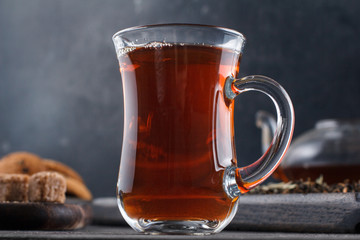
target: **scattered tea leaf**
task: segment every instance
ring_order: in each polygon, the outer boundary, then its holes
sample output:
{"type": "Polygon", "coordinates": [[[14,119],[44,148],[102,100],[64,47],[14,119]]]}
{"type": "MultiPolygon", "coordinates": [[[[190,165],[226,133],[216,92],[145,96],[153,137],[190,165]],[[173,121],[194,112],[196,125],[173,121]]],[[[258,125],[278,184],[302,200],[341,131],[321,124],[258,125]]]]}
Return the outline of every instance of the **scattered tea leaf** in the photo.
{"type": "Polygon", "coordinates": [[[295,181],[272,183],[265,185],[261,185],[251,191],[247,194],[279,194],[300,193],[306,194],[309,193],[341,193],[360,192],[360,180],[358,181],[350,182],[348,179],[336,184],[328,185],[324,180],[322,175],[314,181],[308,179],[305,181],[302,179],[295,181]]]}

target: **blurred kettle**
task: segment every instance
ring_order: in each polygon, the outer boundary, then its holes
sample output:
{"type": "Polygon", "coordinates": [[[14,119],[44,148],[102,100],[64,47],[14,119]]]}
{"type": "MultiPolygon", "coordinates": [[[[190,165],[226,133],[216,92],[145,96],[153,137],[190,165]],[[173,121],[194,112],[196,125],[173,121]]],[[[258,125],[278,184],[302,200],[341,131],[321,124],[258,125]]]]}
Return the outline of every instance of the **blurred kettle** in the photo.
{"type": "MultiPolygon", "coordinates": [[[[351,181],[356,181],[360,180],[360,119],[351,119],[345,120],[341,119],[325,119],[317,122],[314,128],[307,131],[294,140],[290,146],[277,172],[273,176],[283,181],[296,180],[302,179],[305,180],[309,178],[315,181],[321,174],[326,182],[329,184],[337,183],[347,179],[351,181]]],[[[259,110],[256,116],[256,125],[262,129],[262,150],[266,151],[272,140],[276,125],[275,118],[270,114],[259,110]]]]}

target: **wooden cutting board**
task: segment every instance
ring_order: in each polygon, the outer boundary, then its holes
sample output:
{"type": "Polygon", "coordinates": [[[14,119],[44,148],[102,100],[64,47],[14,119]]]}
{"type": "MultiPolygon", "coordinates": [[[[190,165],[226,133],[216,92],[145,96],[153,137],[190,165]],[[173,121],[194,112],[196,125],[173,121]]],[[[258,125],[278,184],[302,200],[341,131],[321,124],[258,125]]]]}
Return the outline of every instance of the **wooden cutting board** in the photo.
{"type": "Polygon", "coordinates": [[[90,222],[92,215],[92,209],[90,203],[79,201],[70,200],[64,204],[50,203],[11,203],[13,202],[5,203],[0,203],[0,230],[69,230],[82,228],[90,222]]]}
{"type": "MultiPolygon", "coordinates": [[[[241,196],[238,210],[234,218],[226,229],[232,230],[253,231],[308,232],[316,232],[337,233],[350,232],[348,233],[360,232],[360,193],[330,193],[328,194],[290,194],[268,195],[245,195],[241,196]]],[[[127,225],[119,212],[115,198],[96,199],[93,203],[94,217],[93,222],[97,224],[110,225],[127,225]]]]}

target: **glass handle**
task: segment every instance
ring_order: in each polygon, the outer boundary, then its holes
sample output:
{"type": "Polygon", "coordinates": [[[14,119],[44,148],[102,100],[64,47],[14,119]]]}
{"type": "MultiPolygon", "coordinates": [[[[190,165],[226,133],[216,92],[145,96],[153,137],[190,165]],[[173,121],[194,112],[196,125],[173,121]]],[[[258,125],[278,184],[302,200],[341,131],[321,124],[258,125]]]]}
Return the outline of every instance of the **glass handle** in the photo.
{"type": "Polygon", "coordinates": [[[256,121],[255,123],[257,127],[261,129],[261,141],[262,153],[265,153],[270,145],[276,131],[276,121],[275,116],[267,112],[261,110],[256,113],[256,118],[255,116],[256,121]]]}
{"type": "Polygon", "coordinates": [[[290,144],[294,128],[294,110],[291,100],[289,96],[282,86],[272,79],[264,76],[253,75],[238,79],[229,76],[226,80],[224,89],[225,97],[232,101],[239,94],[249,91],[258,91],[263,93],[270,97],[274,104],[276,109],[277,115],[276,129],[274,136],[270,145],[263,155],[257,161],[250,165],[244,167],[231,169],[226,175],[228,186],[227,193],[234,196],[247,192],[261,183],[271,175],[279,165],[284,155],[290,144]],[[237,185],[237,189],[233,188],[237,185]]]}

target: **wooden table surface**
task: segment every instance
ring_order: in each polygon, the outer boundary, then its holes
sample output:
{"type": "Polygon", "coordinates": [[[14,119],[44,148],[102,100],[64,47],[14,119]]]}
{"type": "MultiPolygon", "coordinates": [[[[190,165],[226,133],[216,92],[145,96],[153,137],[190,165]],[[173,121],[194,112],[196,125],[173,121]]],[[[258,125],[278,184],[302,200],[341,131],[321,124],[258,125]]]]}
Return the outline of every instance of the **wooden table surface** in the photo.
{"type": "Polygon", "coordinates": [[[260,232],[238,231],[228,231],[226,230],[218,234],[203,236],[164,235],[145,235],[137,233],[128,227],[121,226],[101,226],[91,225],[79,230],[69,231],[3,231],[5,230],[0,231],[0,239],[6,239],[10,240],[17,239],[41,239],[45,240],[60,239],[92,239],[90,240],[99,239],[103,240],[112,239],[129,239],[133,240],[140,239],[172,239],[176,240],[185,239],[213,239],[230,240],[246,239],[277,240],[282,239],[286,240],[299,239],[322,239],[326,240],[351,239],[360,239],[360,234],[339,234],[331,233],[333,234],[319,233],[295,233],[273,232],[260,232]]]}

